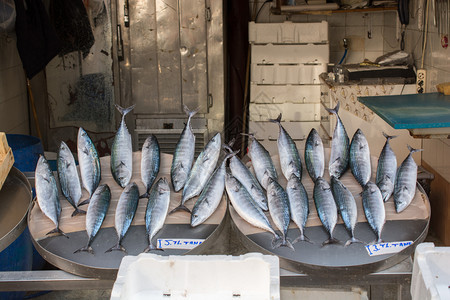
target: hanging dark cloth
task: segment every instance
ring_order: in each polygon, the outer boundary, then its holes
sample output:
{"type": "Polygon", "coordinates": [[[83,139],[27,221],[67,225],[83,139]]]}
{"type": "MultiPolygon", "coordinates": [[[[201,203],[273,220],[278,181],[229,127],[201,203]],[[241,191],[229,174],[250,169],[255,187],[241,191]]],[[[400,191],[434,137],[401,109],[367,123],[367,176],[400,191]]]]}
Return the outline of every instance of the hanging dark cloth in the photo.
{"type": "Polygon", "coordinates": [[[74,51],[81,51],[84,59],[88,55],[91,48],[95,41],[90,22],[84,5],[82,0],[52,0],[50,3],[50,16],[59,38],[62,44],[62,49],[59,55],[64,55],[74,51]]]}
{"type": "Polygon", "coordinates": [[[41,0],[15,0],[16,14],[16,24],[15,24],[17,39],[17,46],[20,57],[27,76],[30,79],[44,68],[59,52],[61,48],[59,40],[53,27],[52,26],[44,6],[41,0]]]}

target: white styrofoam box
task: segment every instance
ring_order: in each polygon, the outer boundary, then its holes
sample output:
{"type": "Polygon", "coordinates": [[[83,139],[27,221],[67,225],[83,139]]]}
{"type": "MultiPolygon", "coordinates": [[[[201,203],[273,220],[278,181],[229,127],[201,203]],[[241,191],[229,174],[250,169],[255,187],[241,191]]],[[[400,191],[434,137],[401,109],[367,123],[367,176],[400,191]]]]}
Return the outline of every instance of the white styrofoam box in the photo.
{"type": "Polygon", "coordinates": [[[312,44],[300,45],[275,45],[271,44],[263,45],[255,45],[251,45],[252,57],[252,64],[299,64],[322,63],[328,63],[329,59],[329,44],[324,44],[316,45],[312,44]]]}
{"type": "Polygon", "coordinates": [[[287,102],[296,103],[315,103],[319,102],[319,98],[321,85],[260,85],[252,83],[250,87],[250,102],[259,103],[283,103],[287,102]]]}
{"type": "Polygon", "coordinates": [[[276,119],[281,112],[282,114],[282,121],[320,121],[320,103],[278,103],[268,104],[250,103],[249,111],[250,115],[250,121],[267,121],[270,119],[276,119]]]}
{"type": "Polygon", "coordinates": [[[280,290],[281,299],[286,300],[296,300],[300,299],[305,300],[314,300],[318,299],[323,300],[367,300],[369,299],[367,290],[358,287],[340,288],[336,287],[332,288],[302,287],[282,287],[280,290]]]}
{"type": "Polygon", "coordinates": [[[302,84],[315,84],[319,85],[320,83],[319,75],[327,70],[326,63],[320,63],[316,64],[251,64],[251,83],[271,85],[274,84],[295,84],[293,85],[302,84]]]}
{"type": "Polygon", "coordinates": [[[411,294],[413,300],[424,300],[431,299],[435,300],[442,299],[450,299],[450,291],[449,287],[450,277],[450,247],[437,247],[432,243],[422,243],[417,246],[415,250],[413,272],[411,286],[411,294]]]}
{"type": "Polygon", "coordinates": [[[249,42],[252,43],[262,43],[260,44],[269,43],[289,44],[296,43],[323,43],[328,41],[328,23],[325,21],[314,23],[293,23],[289,21],[282,23],[261,23],[249,22],[249,42]]]}
{"type": "MultiPolygon", "coordinates": [[[[264,121],[260,122],[250,121],[249,124],[249,132],[255,134],[256,139],[260,141],[264,140],[277,141],[279,133],[279,128],[278,124],[271,122],[264,121]]],[[[280,122],[283,127],[295,142],[305,140],[312,128],[319,130],[320,126],[320,122],[316,121],[317,122],[280,122]]]]}
{"type": "Polygon", "coordinates": [[[279,257],[268,255],[263,255],[259,253],[251,253],[239,256],[214,255],[208,256],[163,256],[147,253],[142,253],[137,256],[125,256],[122,260],[117,277],[112,290],[111,300],[126,299],[234,299],[280,299],[279,290],[279,257]]]}

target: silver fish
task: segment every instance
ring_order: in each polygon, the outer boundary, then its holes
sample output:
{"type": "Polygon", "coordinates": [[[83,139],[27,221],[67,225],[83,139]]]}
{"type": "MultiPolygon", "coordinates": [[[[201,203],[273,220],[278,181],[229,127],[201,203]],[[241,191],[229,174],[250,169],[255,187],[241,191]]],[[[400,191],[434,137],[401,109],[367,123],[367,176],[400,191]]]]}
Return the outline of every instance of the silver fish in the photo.
{"type": "Polygon", "coordinates": [[[394,203],[398,214],[408,207],[414,197],[416,191],[417,171],[417,166],[412,156],[412,153],[424,150],[422,149],[414,149],[408,145],[408,148],[410,152],[409,154],[402,163],[397,171],[394,189],[394,203]]]}
{"type": "Polygon", "coordinates": [[[326,108],[328,112],[336,115],[336,125],[333,134],[331,148],[331,153],[329,163],[329,171],[330,177],[333,176],[340,178],[347,169],[349,160],[349,139],[347,133],[343,124],[341,120],[338,115],[339,105],[339,101],[334,109],[326,108]]]}
{"type": "MultiPolygon", "coordinates": [[[[78,159],[81,177],[84,188],[88,191],[90,198],[96,189],[99,184],[101,177],[101,171],[100,162],[97,151],[92,141],[84,129],[80,127],[78,132],[77,145],[78,159]]],[[[83,205],[89,203],[89,199],[78,204],[83,205]]]]}
{"type": "MultiPolygon", "coordinates": [[[[267,197],[261,186],[257,180],[250,171],[244,164],[236,155],[230,158],[229,166],[233,176],[240,181],[240,182],[247,190],[253,199],[262,210],[267,211],[268,209],[267,197]]],[[[228,146],[224,146],[230,153],[234,151],[228,146]]]]}
{"type": "Polygon", "coordinates": [[[278,179],[277,173],[270,155],[268,151],[258,142],[253,134],[242,134],[247,135],[251,138],[252,142],[249,148],[249,156],[251,159],[253,168],[255,172],[256,177],[263,188],[267,190],[268,183],[268,179],[272,178],[276,180],[278,179]]]}
{"type": "Polygon", "coordinates": [[[148,201],[145,215],[146,229],[147,234],[149,242],[149,246],[143,252],[148,252],[151,250],[162,250],[152,245],[152,239],[163,226],[166,218],[169,206],[170,200],[170,188],[168,182],[166,178],[160,178],[151,189],[148,201]]]}
{"type": "Polygon", "coordinates": [[[339,210],[341,216],[346,228],[350,232],[351,238],[344,244],[347,246],[353,243],[361,243],[361,241],[355,238],[354,232],[357,222],[357,206],[354,198],[352,194],[343,184],[340,180],[333,176],[331,178],[331,187],[333,196],[339,210]]]}
{"type": "Polygon", "coordinates": [[[110,252],[114,250],[118,250],[126,252],[126,249],[121,245],[122,241],[128,230],[132,222],[138,205],[139,197],[139,191],[137,186],[134,182],[128,184],[124,189],[118,201],[115,213],[115,227],[118,238],[117,244],[105,252],[110,252]]]}
{"type": "Polygon", "coordinates": [[[37,201],[42,212],[54,223],[56,227],[46,234],[58,233],[63,235],[67,237],[65,233],[60,230],[59,225],[59,220],[61,212],[61,208],[59,200],[58,190],[56,180],[53,174],[47,161],[44,156],[40,156],[35,171],[35,184],[37,201]]]}
{"type": "Polygon", "coordinates": [[[116,133],[112,146],[111,151],[111,172],[115,181],[123,188],[130,182],[132,175],[132,139],[125,122],[125,116],[136,106],[134,105],[127,108],[123,108],[116,104],[116,107],[122,115],[120,126],[116,133]]]}
{"type": "Polygon", "coordinates": [[[81,210],[77,207],[82,195],[80,180],[78,174],[76,163],[72,153],[68,147],[65,142],[61,142],[58,153],[57,158],[57,165],[59,181],[61,187],[61,191],[68,201],[74,208],[76,210],[71,214],[74,216],[81,213],[83,214],[87,213],[85,211],[81,210]]]}
{"type": "Polygon", "coordinates": [[[217,133],[208,143],[203,150],[199,155],[196,160],[191,170],[188,178],[184,186],[181,204],[170,212],[171,213],[175,212],[179,210],[184,210],[190,212],[188,208],[184,205],[186,201],[200,194],[209,178],[214,171],[218,160],[221,148],[221,138],[220,133],[217,133]]]}
{"type": "Polygon", "coordinates": [[[195,137],[192,131],[191,124],[191,119],[198,111],[191,111],[184,105],[184,110],[188,116],[188,120],[182,132],[179,140],[177,144],[174,152],[173,159],[171,167],[171,179],[174,190],[176,192],[180,191],[184,186],[186,182],[190,172],[194,158],[195,150],[195,137]]]}
{"type": "Polygon", "coordinates": [[[383,132],[384,137],[385,136],[386,140],[385,144],[379,156],[376,177],[376,183],[382,193],[383,199],[386,203],[391,196],[394,190],[394,186],[397,168],[397,161],[396,156],[389,143],[389,139],[395,138],[395,136],[389,136],[383,132]]]}
{"type": "Polygon", "coordinates": [[[215,170],[213,174],[208,181],[205,187],[201,193],[192,210],[191,219],[191,226],[195,227],[201,224],[209,218],[215,211],[219,205],[222,199],[225,186],[226,163],[229,158],[234,156],[240,151],[236,151],[226,155],[219,167],[215,170]]]}
{"type": "Polygon", "coordinates": [[[382,230],[385,223],[385,209],[384,204],[381,193],[379,189],[375,183],[369,181],[363,188],[362,197],[363,209],[369,224],[372,229],[376,235],[377,240],[375,241],[378,243],[382,242],[381,235],[382,230]]]}
{"type": "Polygon", "coordinates": [[[160,166],[160,149],[159,144],[157,138],[153,135],[149,135],[146,139],[143,145],[141,155],[141,178],[146,188],[145,193],[140,198],[148,198],[149,192],[158,174],[160,166]]]}
{"type": "Polygon", "coordinates": [[[333,232],[336,225],[338,216],[337,213],[337,208],[329,184],[322,177],[318,177],[315,182],[313,192],[313,196],[317,212],[322,223],[324,227],[329,235],[329,239],[324,242],[323,245],[340,242],[333,237],[333,232]]]}
{"type": "Polygon", "coordinates": [[[94,254],[94,252],[91,246],[94,239],[101,227],[105,217],[110,205],[111,193],[108,185],[103,184],[98,186],[94,193],[92,197],[87,211],[86,218],[86,230],[88,237],[88,241],[86,246],[75,251],[74,253],[85,251],[94,254]]]}
{"type": "Polygon", "coordinates": [[[283,127],[281,123],[282,114],[280,113],[277,119],[271,120],[270,121],[279,124],[279,135],[277,140],[278,150],[281,168],[284,175],[288,181],[291,175],[292,174],[296,175],[300,180],[302,175],[302,166],[301,159],[297,147],[295,143],[287,132],[283,127]]]}
{"type": "Polygon", "coordinates": [[[290,212],[291,218],[300,230],[300,236],[292,242],[295,243],[300,240],[301,241],[310,241],[304,234],[304,230],[307,220],[309,212],[309,205],[308,196],[306,191],[303,185],[298,177],[292,174],[287,183],[286,190],[289,202],[290,212]]]}
{"type": "Polygon", "coordinates": [[[228,173],[226,174],[225,185],[227,194],[234,208],[241,218],[242,218],[247,222],[256,227],[264,230],[269,232],[273,234],[272,247],[275,247],[275,244],[281,239],[275,231],[271,225],[267,217],[262,210],[254,201],[250,195],[240,182],[234,177],[228,173]]]}
{"type": "Polygon", "coordinates": [[[352,139],[350,147],[350,156],[349,163],[352,173],[359,184],[363,187],[370,180],[372,171],[371,170],[371,162],[369,146],[367,141],[362,131],[359,128],[355,133],[352,139]]]}
{"type": "Polygon", "coordinates": [[[324,152],[324,148],[322,140],[316,129],[312,128],[306,140],[305,147],[305,163],[308,173],[314,182],[318,177],[323,177],[324,170],[325,164],[324,152]]]}

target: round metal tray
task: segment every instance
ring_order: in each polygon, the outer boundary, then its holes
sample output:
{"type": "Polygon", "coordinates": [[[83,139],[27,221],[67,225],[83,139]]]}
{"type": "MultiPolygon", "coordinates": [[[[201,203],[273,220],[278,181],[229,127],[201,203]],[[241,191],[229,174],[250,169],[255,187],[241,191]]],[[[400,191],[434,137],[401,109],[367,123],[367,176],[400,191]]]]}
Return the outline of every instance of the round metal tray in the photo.
{"type": "Polygon", "coordinates": [[[23,232],[27,225],[26,220],[26,215],[31,204],[32,196],[31,187],[25,175],[16,168],[12,167],[9,174],[0,190],[0,252],[7,248],[23,232]]]}

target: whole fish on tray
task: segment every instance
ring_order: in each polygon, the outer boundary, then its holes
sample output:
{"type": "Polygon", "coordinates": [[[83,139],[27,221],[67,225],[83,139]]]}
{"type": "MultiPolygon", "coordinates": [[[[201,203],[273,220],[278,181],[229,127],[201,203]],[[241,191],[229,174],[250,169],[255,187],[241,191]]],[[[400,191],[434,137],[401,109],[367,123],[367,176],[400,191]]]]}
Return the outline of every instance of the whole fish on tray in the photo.
{"type": "Polygon", "coordinates": [[[191,219],[190,223],[192,227],[196,227],[206,221],[216,210],[220,203],[222,199],[225,186],[226,163],[229,158],[234,156],[240,151],[236,151],[226,155],[219,167],[215,170],[213,174],[208,181],[205,187],[201,193],[192,210],[191,219]]]}
{"type": "Polygon", "coordinates": [[[163,250],[156,247],[152,244],[152,239],[156,234],[163,226],[166,218],[169,206],[170,200],[170,188],[168,182],[166,178],[160,178],[151,189],[150,192],[146,209],[145,218],[146,228],[146,232],[148,237],[149,245],[143,252],[148,252],[152,250],[163,250]]]}
{"type": "Polygon", "coordinates": [[[412,156],[414,152],[422,151],[424,149],[414,149],[408,145],[408,148],[410,152],[400,166],[397,172],[396,177],[394,188],[394,202],[397,213],[399,213],[406,209],[410,204],[414,196],[416,191],[417,171],[418,168],[412,156]]]}
{"type": "MultiPolygon", "coordinates": [[[[90,138],[84,129],[80,127],[78,132],[77,143],[77,147],[78,159],[81,177],[84,188],[88,191],[90,198],[98,186],[101,178],[101,170],[99,157],[95,146],[90,138]]],[[[78,205],[83,205],[89,203],[89,198],[81,203],[78,205]]]]}
{"type": "Polygon", "coordinates": [[[383,132],[384,137],[385,136],[386,140],[385,144],[380,154],[378,161],[376,177],[376,183],[382,193],[383,199],[386,203],[391,196],[394,190],[395,179],[397,170],[397,161],[396,156],[389,143],[390,139],[396,138],[393,136],[389,136],[383,132]]]}
{"type": "Polygon", "coordinates": [[[249,136],[252,142],[249,148],[249,156],[251,159],[253,168],[255,172],[256,177],[263,188],[267,190],[268,183],[268,179],[272,178],[276,180],[278,179],[277,173],[270,155],[268,151],[264,147],[263,145],[258,142],[253,134],[242,134],[249,136]]]}
{"type": "Polygon", "coordinates": [[[325,164],[324,152],[324,148],[322,140],[319,134],[315,128],[312,128],[306,140],[305,147],[305,163],[308,173],[314,182],[318,177],[323,177],[324,170],[325,164]]]}
{"type": "Polygon", "coordinates": [[[182,198],[181,204],[170,212],[171,213],[181,210],[185,211],[190,212],[188,208],[184,204],[190,199],[200,194],[209,178],[213,172],[218,160],[221,149],[221,138],[220,133],[217,133],[207,144],[203,150],[199,155],[196,160],[191,170],[183,189],[182,198]]]}
{"type": "Polygon", "coordinates": [[[193,133],[191,126],[191,118],[198,112],[195,110],[191,111],[184,105],[184,110],[188,116],[188,120],[182,132],[179,140],[177,144],[173,155],[173,159],[171,167],[171,179],[174,190],[176,192],[180,191],[184,186],[186,182],[190,172],[194,158],[195,150],[195,136],[193,133]]]}
{"type": "Polygon", "coordinates": [[[134,182],[128,184],[124,189],[118,201],[115,213],[115,227],[118,238],[117,244],[105,252],[110,252],[114,250],[119,250],[125,252],[127,251],[121,244],[121,243],[129,228],[133,220],[138,205],[139,197],[139,191],[137,186],[134,182]]]}
{"type": "Polygon", "coordinates": [[[94,252],[91,246],[94,239],[101,227],[107,212],[110,204],[111,194],[109,186],[104,184],[98,186],[93,195],[89,204],[86,216],[86,230],[88,237],[88,241],[86,246],[79,249],[74,252],[75,253],[84,251],[89,253],[94,254],[94,252]]]}
{"type": "Polygon", "coordinates": [[[301,159],[297,147],[295,143],[287,132],[283,127],[281,123],[282,114],[280,113],[277,119],[271,120],[270,121],[279,124],[279,135],[277,140],[278,150],[281,168],[284,175],[288,181],[291,175],[292,174],[296,175],[300,180],[302,176],[302,166],[301,159]]]}
{"type": "Polygon", "coordinates": [[[370,226],[376,235],[377,238],[376,243],[382,242],[381,235],[382,230],[385,223],[385,211],[384,202],[381,193],[379,189],[375,183],[369,181],[364,187],[361,195],[362,199],[363,207],[366,218],[370,226]]]}
{"type": "Polygon", "coordinates": [[[355,133],[352,139],[350,146],[350,154],[349,163],[352,173],[359,184],[360,184],[363,188],[370,179],[372,171],[371,170],[371,162],[369,146],[367,140],[362,132],[359,128],[355,133]]]}
{"type": "Polygon", "coordinates": [[[347,133],[343,124],[338,114],[339,106],[339,101],[334,109],[326,108],[328,112],[336,115],[336,125],[333,134],[331,146],[331,153],[329,163],[329,171],[330,177],[334,176],[339,179],[347,169],[349,160],[349,139],[347,133]]]}
{"type": "Polygon", "coordinates": [[[132,139],[125,122],[125,116],[136,106],[134,105],[127,108],[123,108],[116,104],[116,107],[122,115],[120,126],[115,135],[111,150],[111,160],[110,162],[111,172],[115,181],[123,188],[130,182],[132,175],[132,139]]]}
{"type": "Polygon", "coordinates": [[[157,138],[153,135],[149,135],[146,139],[143,145],[141,155],[141,178],[146,188],[146,190],[144,194],[139,197],[143,198],[148,198],[150,190],[158,174],[160,166],[160,149],[159,144],[157,138]]]}
{"type": "Polygon", "coordinates": [[[320,219],[325,229],[329,235],[329,239],[324,242],[323,245],[335,243],[339,243],[339,241],[333,237],[333,232],[336,225],[338,216],[337,211],[337,207],[334,199],[332,193],[330,185],[322,177],[318,177],[315,182],[313,192],[313,196],[317,212],[320,219]]]}
{"type": "Polygon", "coordinates": [[[35,184],[37,201],[42,212],[54,223],[56,227],[46,234],[58,233],[68,237],[65,233],[60,230],[59,225],[59,220],[61,212],[61,206],[60,206],[58,190],[56,180],[45,157],[41,155],[39,158],[35,171],[35,184]]]}
{"type": "Polygon", "coordinates": [[[68,147],[65,142],[61,142],[58,153],[57,158],[57,165],[59,181],[61,187],[61,191],[68,201],[73,207],[75,209],[71,216],[79,214],[85,214],[85,211],[81,210],[77,207],[82,196],[82,191],[80,181],[78,174],[76,163],[72,153],[68,147]]]}
{"type": "Polygon", "coordinates": [[[291,218],[298,227],[300,231],[300,236],[293,241],[293,244],[299,241],[310,241],[304,234],[304,230],[307,220],[309,212],[309,205],[308,196],[306,191],[303,185],[298,177],[292,174],[287,183],[286,192],[288,196],[290,211],[291,218]]]}

